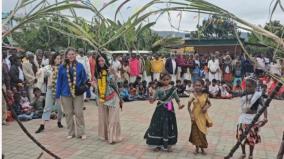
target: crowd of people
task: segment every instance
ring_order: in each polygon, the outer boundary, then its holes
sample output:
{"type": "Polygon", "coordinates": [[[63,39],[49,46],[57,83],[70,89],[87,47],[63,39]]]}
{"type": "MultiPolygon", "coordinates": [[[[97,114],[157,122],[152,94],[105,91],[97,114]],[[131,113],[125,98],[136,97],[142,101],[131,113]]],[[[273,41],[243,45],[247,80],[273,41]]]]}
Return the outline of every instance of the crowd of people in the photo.
{"type": "MultiPolygon", "coordinates": [[[[269,72],[280,78],[284,76],[284,63],[282,58],[275,61],[260,55],[255,57],[256,65],[249,58],[242,54],[233,57],[229,52],[221,53],[217,51],[206,55],[196,53],[180,54],[173,52],[167,56],[163,54],[151,54],[137,55],[133,53],[129,55],[113,55],[109,58],[104,54],[94,51],[87,52],[83,49],[69,48],[65,51],[55,52],[38,50],[34,53],[30,52],[20,53],[13,51],[4,51],[2,58],[2,82],[4,95],[6,100],[2,100],[2,123],[13,120],[11,109],[15,110],[18,119],[24,121],[41,118],[42,122],[36,133],[44,132],[46,120],[57,119],[57,126],[62,129],[61,118],[65,116],[68,132],[68,140],[75,137],[86,139],[83,109],[84,101],[95,99],[98,106],[99,137],[104,140],[113,143],[121,141],[119,117],[119,108],[122,108],[122,103],[138,100],[149,100],[152,104],[155,100],[159,101],[149,127],[145,134],[146,144],[157,146],[155,150],[165,149],[171,151],[169,147],[177,142],[177,128],[172,99],[176,100],[181,110],[185,106],[180,103],[180,97],[189,97],[188,109],[192,120],[192,128],[189,141],[196,146],[196,152],[203,151],[208,145],[206,138],[207,128],[213,126],[206,110],[211,106],[210,98],[230,99],[234,97],[246,97],[244,103],[251,102],[246,99],[253,99],[252,94],[257,88],[261,93],[261,97],[268,97],[276,86],[277,82],[264,72],[269,72]],[[254,77],[254,82],[248,82],[248,77],[254,77]],[[166,119],[168,123],[164,125],[158,124],[166,119]],[[196,112],[201,110],[203,114],[196,112]],[[162,135],[167,134],[166,138],[162,135]]],[[[248,124],[247,120],[238,125],[238,135],[240,135],[248,124]]],[[[284,86],[275,96],[276,99],[284,99],[284,86]]],[[[259,104],[255,105],[249,114],[255,114],[259,104]]],[[[258,143],[247,141],[252,145],[258,143]]],[[[247,112],[247,108],[243,108],[243,112],[247,112]]],[[[253,140],[257,137],[254,132],[253,140]]]]}
{"type": "MultiPolygon", "coordinates": [[[[193,83],[198,79],[204,79],[204,88],[211,98],[216,98],[229,99],[234,97],[241,96],[244,86],[243,80],[245,76],[254,75],[258,77],[260,83],[264,85],[266,95],[269,95],[276,86],[277,81],[264,74],[265,70],[271,73],[283,77],[284,71],[284,64],[283,59],[273,61],[269,58],[258,55],[255,59],[257,64],[253,64],[250,60],[243,55],[239,55],[234,57],[228,52],[222,54],[217,51],[213,54],[201,55],[197,53],[193,54],[182,54],[172,53],[168,56],[156,54],[146,54],[139,56],[135,54],[127,55],[113,55],[108,61],[112,67],[117,77],[117,84],[121,97],[125,102],[137,100],[146,100],[153,96],[159,85],[160,74],[166,72],[170,74],[172,79],[170,84],[176,87],[179,97],[188,97],[193,91],[193,83]]],[[[7,105],[7,111],[14,103],[17,107],[16,112],[20,120],[29,120],[42,117],[45,105],[50,105],[54,104],[54,99],[50,98],[55,92],[51,89],[54,84],[52,78],[58,78],[52,74],[58,70],[54,68],[64,62],[64,51],[57,53],[38,49],[35,53],[30,52],[20,53],[12,50],[3,52],[3,85],[5,88],[8,100],[7,105]],[[42,98],[46,93],[48,98],[42,98]]],[[[77,49],[76,60],[83,65],[88,79],[94,80],[97,52],[91,51],[86,53],[84,49],[77,49]]],[[[49,120],[49,116],[58,119],[58,126],[62,127],[61,121],[62,109],[45,108],[51,110],[43,121],[49,120]],[[59,115],[57,117],[54,112],[59,115]]],[[[96,98],[94,93],[89,89],[85,95],[84,99],[96,98]]],[[[280,99],[284,99],[284,89],[282,88],[277,94],[275,98],[280,99]]],[[[8,111],[4,117],[8,115],[7,120],[11,120],[11,113],[8,111]]]]}

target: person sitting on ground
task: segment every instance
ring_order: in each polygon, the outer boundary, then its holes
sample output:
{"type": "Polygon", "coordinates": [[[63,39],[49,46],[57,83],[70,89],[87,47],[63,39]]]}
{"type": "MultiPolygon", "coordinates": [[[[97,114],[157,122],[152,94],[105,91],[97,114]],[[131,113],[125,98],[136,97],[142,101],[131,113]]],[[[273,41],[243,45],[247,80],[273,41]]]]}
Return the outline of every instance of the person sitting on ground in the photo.
{"type": "Polygon", "coordinates": [[[187,90],[185,90],[188,95],[192,93],[193,93],[194,89],[192,83],[192,81],[190,80],[187,81],[186,89],[187,90]]]}
{"type": "Polygon", "coordinates": [[[146,90],[146,95],[147,93],[147,81],[145,80],[143,80],[142,83],[144,89],[146,90]]]}
{"type": "Polygon", "coordinates": [[[137,99],[140,100],[145,100],[146,98],[146,89],[143,88],[145,87],[141,84],[139,84],[137,88],[137,99]]]}
{"type": "Polygon", "coordinates": [[[41,90],[38,88],[34,88],[33,93],[34,93],[34,97],[31,103],[31,107],[32,105],[34,109],[34,114],[33,118],[36,119],[41,118],[43,113],[43,111],[45,100],[43,96],[41,94],[41,90]]]}
{"type": "Polygon", "coordinates": [[[219,94],[220,90],[218,85],[217,84],[217,80],[215,79],[213,79],[211,85],[210,85],[208,90],[209,92],[209,97],[214,98],[220,97],[219,96],[219,94]]]}
{"type": "Polygon", "coordinates": [[[188,97],[185,93],[185,89],[186,89],[185,85],[181,83],[181,80],[177,80],[176,83],[177,93],[179,97],[188,97]]]}
{"type": "Polygon", "coordinates": [[[129,85],[129,89],[130,97],[134,99],[137,97],[137,89],[135,88],[133,83],[130,83],[129,85]]]}
{"type": "Polygon", "coordinates": [[[118,86],[121,98],[122,98],[124,102],[126,102],[133,101],[133,100],[130,96],[128,89],[128,83],[124,83],[123,85],[119,84],[118,86]]]}
{"type": "Polygon", "coordinates": [[[203,93],[208,93],[209,95],[209,86],[211,85],[211,81],[210,83],[209,79],[205,79],[204,88],[203,89],[203,93]]]}
{"type": "Polygon", "coordinates": [[[140,83],[141,85],[141,78],[142,77],[138,76],[133,84],[136,89],[140,83]]]}
{"type": "Polygon", "coordinates": [[[23,91],[21,96],[20,99],[20,104],[23,111],[24,112],[31,112],[33,107],[30,105],[30,102],[26,91],[23,91]]]}
{"type": "Polygon", "coordinates": [[[221,81],[220,92],[222,100],[223,99],[231,99],[232,97],[232,95],[233,94],[229,93],[231,89],[230,88],[226,83],[225,81],[221,81]]]}
{"type": "Polygon", "coordinates": [[[155,82],[151,81],[150,83],[149,81],[148,94],[149,98],[152,98],[154,96],[156,89],[156,87],[155,82]]]}
{"type": "Polygon", "coordinates": [[[241,86],[241,82],[242,81],[238,80],[237,80],[236,84],[237,82],[236,86],[234,86],[232,91],[233,93],[233,97],[240,97],[241,96],[243,91],[241,86]]]}
{"type": "Polygon", "coordinates": [[[23,121],[28,121],[33,119],[34,111],[33,113],[32,109],[28,109],[24,110],[21,106],[20,101],[21,101],[21,97],[20,93],[15,93],[14,96],[14,101],[13,106],[12,106],[17,116],[18,120],[23,121]]]}

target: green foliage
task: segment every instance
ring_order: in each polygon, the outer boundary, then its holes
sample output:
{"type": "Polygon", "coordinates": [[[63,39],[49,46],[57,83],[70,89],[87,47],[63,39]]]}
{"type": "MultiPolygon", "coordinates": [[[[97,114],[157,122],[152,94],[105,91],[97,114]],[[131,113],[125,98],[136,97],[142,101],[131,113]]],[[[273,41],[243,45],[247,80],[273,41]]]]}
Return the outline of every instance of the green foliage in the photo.
{"type": "Polygon", "coordinates": [[[197,31],[192,31],[194,32],[190,33],[191,38],[204,38],[219,39],[223,39],[234,38],[234,25],[233,21],[229,20],[229,18],[228,18],[214,15],[209,18],[202,21],[202,25],[197,25],[197,31]]]}
{"type": "Polygon", "coordinates": [[[27,24],[21,30],[12,33],[12,37],[14,41],[16,41],[19,46],[20,47],[26,50],[33,51],[40,48],[40,49],[49,50],[60,50],[60,48],[65,48],[69,46],[77,47],[90,48],[85,41],[63,35],[57,31],[50,28],[51,26],[59,28],[63,30],[67,28],[62,25],[60,25],[60,20],[57,18],[46,18],[38,20],[36,23],[31,23],[27,24]]]}
{"type": "MultiPolygon", "coordinates": [[[[266,53],[272,54],[273,53],[275,58],[276,57],[278,56],[282,57],[284,52],[284,48],[280,47],[278,47],[280,46],[271,40],[271,39],[259,34],[253,32],[249,34],[249,41],[247,42],[254,44],[260,44],[264,46],[265,47],[258,47],[248,46],[250,52],[255,53],[265,54],[266,53]]],[[[284,33],[284,26],[279,22],[281,21],[272,21],[270,22],[265,24],[264,29],[268,31],[273,33],[279,37],[282,38],[284,33]]]]}

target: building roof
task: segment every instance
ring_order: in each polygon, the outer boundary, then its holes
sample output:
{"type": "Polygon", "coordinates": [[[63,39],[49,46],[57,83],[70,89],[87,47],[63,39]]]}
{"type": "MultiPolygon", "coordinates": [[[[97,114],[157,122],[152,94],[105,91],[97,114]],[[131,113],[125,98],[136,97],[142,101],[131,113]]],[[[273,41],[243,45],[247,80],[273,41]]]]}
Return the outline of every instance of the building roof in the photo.
{"type": "Polygon", "coordinates": [[[185,46],[193,46],[191,47],[198,46],[234,46],[239,45],[239,43],[237,39],[186,39],[185,42],[185,46]]]}

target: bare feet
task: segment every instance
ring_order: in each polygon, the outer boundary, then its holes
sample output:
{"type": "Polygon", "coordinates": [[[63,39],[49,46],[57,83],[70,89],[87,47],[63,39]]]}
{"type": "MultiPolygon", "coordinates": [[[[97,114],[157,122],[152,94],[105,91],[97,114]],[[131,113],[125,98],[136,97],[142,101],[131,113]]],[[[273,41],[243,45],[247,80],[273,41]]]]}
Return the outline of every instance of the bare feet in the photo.
{"type": "Polygon", "coordinates": [[[246,154],[242,154],[239,158],[240,159],[245,159],[246,158],[246,154]]]}
{"type": "Polygon", "coordinates": [[[204,149],[202,147],[201,149],[201,153],[202,155],[206,155],[206,153],[204,149]]]}
{"type": "Polygon", "coordinates": [[[199,148],[197,146],[194,153],[196,156],[199,152],[199,148]]]}

